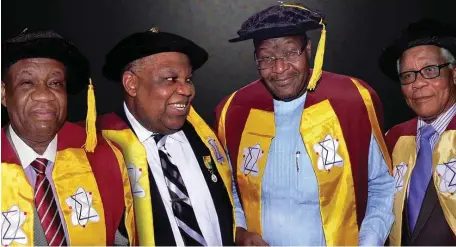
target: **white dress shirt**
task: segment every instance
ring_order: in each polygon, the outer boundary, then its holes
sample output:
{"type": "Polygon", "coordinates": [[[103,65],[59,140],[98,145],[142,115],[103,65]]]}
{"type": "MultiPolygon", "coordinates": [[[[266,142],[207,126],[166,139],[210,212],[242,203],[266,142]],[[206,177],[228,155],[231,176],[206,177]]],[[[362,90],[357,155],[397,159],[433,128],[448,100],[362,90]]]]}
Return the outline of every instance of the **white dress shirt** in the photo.
{"type": "MultiPolygon", "coordinates": [[[[56,191],[52,176],[52,172],[55,164],[55,160],[57,151],[57,134],[54,138],[49,144],[42,156],[37,153],[20,138],[9,124],[8,128],[13,146],[18,156],[25,173],[31,186],[35,191],[35,186],[37,175],[34,169],[30,165],[35,159],[40,158],[44,158],[49,161],[46,167],[45,175],[49,182],[51,186],[52,192],[58,202],[58,195],[56,191]]],[[[61,219],[64,224],[62,226],[64,230],[65,236],[68,243],[69,240],[68,231],[65,223],[63,215],[62,210],[59,203],[56,204],[61,219]]]]}
{"type": "MultiPolygon", "coordinates": [[[[208,187],[206,183],[198,162],[192,148],[182,130],[175,133],[164,137],[165,145],[166,149],[171,156],[173,164],[177,166],[184,182],[199,226],[203,236],[208,246],[222,246],[222,240],[217,213],[208,187]]],[[[179,230],[172,208],[171,200],[161,165],[157,146],[152,136],[154,133],[143,127],[134,117],[130,112],[124,102],[124,109],[126,116],[138,138],[146,150],[148,163],[162,199],[166,210],[177,246],[185,246],[184,242],[179,230]]]]}
{"type": "Polygon", "coordinates": [[[57,150],[57,134],[54,138],[49,144],[44,153],[41,155],[38,154],[21,139],[18,136],[10,125],[8,127],[11,139],[14,147],[19,157],[22,166],[25,170],[35,159],[40,158],[44,158],[54,163],[57,150]]]}

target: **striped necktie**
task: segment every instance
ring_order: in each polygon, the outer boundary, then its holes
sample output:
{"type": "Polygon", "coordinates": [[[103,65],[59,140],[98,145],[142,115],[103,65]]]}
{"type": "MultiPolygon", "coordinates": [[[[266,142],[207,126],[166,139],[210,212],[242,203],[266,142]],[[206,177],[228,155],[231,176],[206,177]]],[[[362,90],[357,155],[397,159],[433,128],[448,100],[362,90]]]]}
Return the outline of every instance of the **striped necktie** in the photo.
{"type": "Polygon", "coordinates": [[[159,154],[165,179],[171,199],[173,212],[179,229],[184,241],[185,245],[190,246],[205,246],[207,245],[199,226],[184,183],[180,174],[178,167],[172,163],[170,159],[171,157],[162,143],[158,143],[161,138],[162,140],[163,135],[160,134],[154,135],[154,139],[158,145],[159,149],[159,154]]]}
{"type": "Polygon", "coordinates": [[[37,176],[35,187],[35,204],[38,214],[41,223],[49,246],[62,246],[67,245],[66,243],[65,236],[61,219],[58,211],[57,206],[50,183],[46,177],[45,173],[48,160],[42,158],[38,158],[32,162],[31,165],[36,172],[37,176]]]}

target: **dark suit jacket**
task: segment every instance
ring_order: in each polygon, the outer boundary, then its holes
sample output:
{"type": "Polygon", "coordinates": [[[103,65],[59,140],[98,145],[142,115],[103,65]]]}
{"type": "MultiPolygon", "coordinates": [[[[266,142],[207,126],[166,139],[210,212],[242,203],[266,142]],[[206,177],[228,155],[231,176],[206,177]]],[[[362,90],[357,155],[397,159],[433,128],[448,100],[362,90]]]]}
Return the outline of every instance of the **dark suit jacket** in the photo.
{"type": "MultiPolygon", "coordinates": [[[[210,156],[210,151],[205,145],[197,134],[193,127],[190,123],[186,122],[182,129],[191,146],[199,164],[207,185],[211,194],[218,217],[223,245],[234,245],[233,226],[233,210],[227,190],[219,174],[215,170],[215,174],[217,177],[217,182],[212,182],[211,174],[204,165],[203,156],[210,156]]],[[[153,209],[154,228],[155,244],[158,246],[175,246],[176,244],[169,220],[161,197],[158,188],[149,167],[149,172],[150,190],[153,209]]],[[[131,127],[129,122],[122,107],[120,110],[115,113],[131,127]]]]}
{"type": "Polygon", "coordinates": [[[449,245],[456,246],[456,237],[449,226],[445,218],[440,204],[437,195],[433,179],[431,179],[427,189],[414,231],[412,233],[409,227],[407,207],[407,200],[406,198],[403,214],[402,245],[425,246],[436,246],[449,245]]]}

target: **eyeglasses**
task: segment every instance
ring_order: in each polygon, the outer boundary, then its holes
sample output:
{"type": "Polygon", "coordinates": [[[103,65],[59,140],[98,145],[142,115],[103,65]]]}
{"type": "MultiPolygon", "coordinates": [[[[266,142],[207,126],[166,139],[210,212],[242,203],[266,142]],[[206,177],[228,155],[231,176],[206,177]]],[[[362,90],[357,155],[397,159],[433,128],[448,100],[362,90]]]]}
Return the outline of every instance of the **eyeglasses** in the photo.
{"type": "Polygon", "coordinates": [[[443,63],[445,64],[427,66],[417,71],[409,71],[403,72],[398,75],[401,83],[401,85],[405,85],[410,84],[416,81],[417,75],[419,72],[423,78],[428,79],[432,79],[437,77],[440,76],[440,70],[445,67],[451,64],[452,63],[443,63]]]}
{"type": "Polygon", "coordinates": [[[258,58],[256,57],[256,53],[254,53],[257,68],[261,70],[264,69],[268,69],[273,67],[278,59],[283,59],[285,62],[290,63],[296,62],[299,58],[299,57],[303,52],[306,46],[305,45],[298,50],[294,50],[286,52],[280,56],[279,57],[269,56],[258,58]]]}

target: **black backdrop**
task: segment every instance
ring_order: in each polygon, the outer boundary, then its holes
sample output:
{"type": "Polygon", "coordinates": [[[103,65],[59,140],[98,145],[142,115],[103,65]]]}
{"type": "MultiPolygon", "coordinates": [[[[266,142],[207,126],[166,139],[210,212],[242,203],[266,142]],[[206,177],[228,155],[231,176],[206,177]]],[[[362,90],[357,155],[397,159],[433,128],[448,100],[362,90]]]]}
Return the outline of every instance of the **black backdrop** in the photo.
{"type": "MultiPolygon", "coordinates": [[[[122,38],[131,33],[157,27],[161,30],[176,33],[191,39],[209,51],[210,59],[195,75],[196,98],[193,104],[202,117],[212,124],[213,118],[213,109],[224,96],[254,80],[258,77],[254,64],[251,41],[233,44],[228,43],[228,39],[236,36],[236,32],[248,16],[278,2],[271,0],[61,0],[56,1],[16,0],[3,0],[1,13],[2,23],[1,40],[18,35],[25,27],[30,30],[45,29],[53,29],[74,42],[91,61],[92,77],[95,85],[98,113],[100,114],[112,111],[122,102],[122,92],[120,86],[106,80],[101,74],[104,57],[108,50],[122,38]]],[[[358,77],[368,82],[377,92],[382,100],[384,108],[386,129],[413,116],[401,96],[400,87],[381,73],[378,67],[377,62],[381,49],[391,42],[407,24],[423,17],[430,17],[445,22],[456,24],[455,12],[456,8],[456,0],[304,0],[305,4],[326,14],[328,32],[324,66],[325,70],[358,77]]],[[[86,94],[82,93],[69,98],[68,120],[73,121],[84,119],[86,94]]],[[[319,37],[319,31],[309,33],[315,48],[319,37]]],[[[2,123],[7,116],[2,108],[2,123]]]]}

